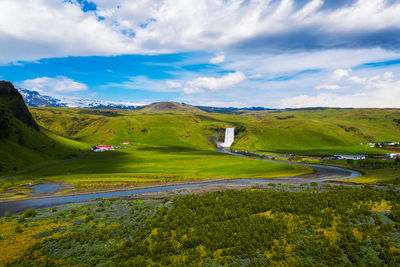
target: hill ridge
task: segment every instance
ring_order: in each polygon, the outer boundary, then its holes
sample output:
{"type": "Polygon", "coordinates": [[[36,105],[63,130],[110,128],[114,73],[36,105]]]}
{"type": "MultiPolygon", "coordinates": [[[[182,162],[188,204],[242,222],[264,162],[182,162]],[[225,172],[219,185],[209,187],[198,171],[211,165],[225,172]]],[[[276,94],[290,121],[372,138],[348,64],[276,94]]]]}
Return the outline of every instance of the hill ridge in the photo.
{"type": "Polygon", "coordinates": [[[137,109],[146,112],[170,111],[194,112],[199,112],[203,113],[204,111],[194,106],[182,103],[180,103],[173,101],[163,101],[159,102],[156,102],[139,108],[137,109]]]}

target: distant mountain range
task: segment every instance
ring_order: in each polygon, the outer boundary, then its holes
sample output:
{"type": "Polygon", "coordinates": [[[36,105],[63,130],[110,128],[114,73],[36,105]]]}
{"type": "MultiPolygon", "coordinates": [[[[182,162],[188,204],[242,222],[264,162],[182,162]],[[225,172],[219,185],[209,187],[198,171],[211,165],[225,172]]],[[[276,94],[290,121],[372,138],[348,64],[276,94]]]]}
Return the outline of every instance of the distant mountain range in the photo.
{"type": "Polygon", "coordinates": [[[26,105],[34,107],[62,107],[66,106],[66,104],[61,102],[61,100],[48,96],[44,96],[42,95],[38,92],[25,89],[18,89],[24,100],[26,104],[26,105]]]}
{"type": "Polygon", "coordinates": [[[243,108],[229,107],[194,106],[183,103],[169,102],[159,102],[144,106],[130,103],[117,102],[100,100],[77,98],[67,98],[59,99],[49,96],[45,96],[36,91],[25,89],[18,89],[22,96],[27,106],[36,107],[66,107],[89,108],[104,108],[127,109],[139,109],[145,111],[202,111],[214,113],[241,113],[251,111],[277,111],[300,110],[315,110],[328,109],[325,107],[320,107],[275,109],[260,107],[247,107],[243,108]]]}
{"type": "Polygon", "coordinates": [[[36,107],[68,107],[91,108],[108,108],[129,109],[133,109],[138,106],[131,104],[127,103],[123,103],[108,101],[88,99],[71,98],[59,99],[48,96],[41,95],[39,92],[26,89],[18,89],[22,96],[27,106],[36,107]]]}

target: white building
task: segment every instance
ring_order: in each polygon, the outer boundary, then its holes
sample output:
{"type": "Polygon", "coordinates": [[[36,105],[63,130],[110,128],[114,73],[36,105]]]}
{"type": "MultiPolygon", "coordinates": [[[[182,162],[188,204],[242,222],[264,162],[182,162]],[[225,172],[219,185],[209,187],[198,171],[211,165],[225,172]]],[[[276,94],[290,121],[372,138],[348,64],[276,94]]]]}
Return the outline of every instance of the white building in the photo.
{"type": "Polygon", "coordinates": [[[364,155],[335,155],[333,156],[337,159],[347,159],[358,160],[362,160],[366,158],[366,156],[364,155]]]}

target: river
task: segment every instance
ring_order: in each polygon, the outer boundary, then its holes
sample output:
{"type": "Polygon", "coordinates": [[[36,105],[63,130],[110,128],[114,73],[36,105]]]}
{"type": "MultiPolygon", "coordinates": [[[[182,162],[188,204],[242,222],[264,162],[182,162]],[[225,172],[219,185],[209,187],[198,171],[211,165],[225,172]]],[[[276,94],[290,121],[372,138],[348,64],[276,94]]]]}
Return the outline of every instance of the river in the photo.
{"type": "MultiPolygon", "coordinates": [[[[306,183],[315,182],[320,183],[328,180],[337,179],[346,179],[361,176],[361,173],[353,170],[330,166],[292,162],[257,158],[253,157],[245,156],[241,154],[223,150],[217,149],[218,152],[224,153],[236,156],[251,158],[267,161],[298,165],[303,165],[313,167],[316,171],[317,179],[294,177],[259,179],[252,178],[246,179],[234,179],[215,181],[184,184],[164,186],[160,186],[148,188],[120,191],[107,192],[83,194],[70,196],[65,196],[51,197],[23,200],[25,199],[4,202],[0,202],[0,216],[3,216],[6,211],[14,213],[33,208],[35,209],[53,207],[62,205],[82,202],[92,200],[104,198],[125,196],[166,191],[177,189],[208,185],[210,184],[233,183],[252,183],[263,182],[298,183],[306,183]]],[[[42,186],[42,188],[47,188],[46,186],[42,186]]]]}

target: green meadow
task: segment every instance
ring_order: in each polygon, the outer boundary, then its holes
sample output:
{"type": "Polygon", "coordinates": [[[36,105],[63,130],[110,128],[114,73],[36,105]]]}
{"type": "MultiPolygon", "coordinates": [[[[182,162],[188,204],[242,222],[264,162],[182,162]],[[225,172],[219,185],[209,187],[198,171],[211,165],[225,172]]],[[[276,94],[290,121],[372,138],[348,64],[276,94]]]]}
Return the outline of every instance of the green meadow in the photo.
{"type": "Polygon", "coordinates": [[[233,149],[246,149],[254,151],[260,151],[280,153],[313,154],[355,153],[374,154],[383,154],[387,152],[366,146],[368,142],[400,141],[399,109],[337,109],[258,112],[248,112],[240,114],[230,114],[208,113],[199,111],[173,112],[158,112],[142,110],[136,111],[113,111],[59,108],[32,108],[31,110],[37,122],[42,126],[60,135],[82,142],[93,144],[99,143],[118,144],[124,141],[132,140],[139,143],[155,145],[172,145],[194,147],[202,149],[213,149],[213,139],[226,127],[236,127],[236,134],[233,149]]]}
{"type": "Polygon", "coordinates": [[[76,190],[86,190],[149,184],[165,182],[215,178],[227,179],[232,178],[249,178],[294,176],[312,172],[311,168],[284,164],[258,161],[221,154],[215,151],[215,141],[223,139],[224,129],[228,127],[236,127],[235,142],[232,148],[269,153],[307,155],[340,154],[384,154],[386,151],[366,146],[367,142],[400,141],[400,127],[396,122],[400,115],[400,109],[341,109],[251,112],[227,114],[205,112],[193,108],[183,111],[160,111],[153,107],[152,109],[130,110],[77,109],[73,108],[30,108],[31,113],[41,128],[41,133],[29,134],[25,143],[31,145],[20,145],[15,141],[2,142],[2,159],[7,158],[3,165],[15,166],[11,172],[6,170],[4,174],[44,165],[66,159],[70,159],[53,166],[16,176],[12,179],[0,180],[2,188],[29,182],[51,181],[64,182],[74,185],[76,190]],[[120,150],[97,153],[85,151],[94,145],[99,144],[118,146],[127,141],[132,143],[120,150]],[[13,144],[7,147],[7,142],[13,144]]]}
{"type": "Polygon", "coordinates": [[[215,152],[211,150],[197,150],[184,147],[135,145],[125,149],[98,153],[92,152],[80,158],[47,168],[16,177],[22,180],[30,180],[43,179],[58,182],[66,182],[75,186],[75,190],[91,190],[114,187],[129,186],[157,183],[215,178],[225,179],[232,178],[255,178],[270,177],[293,176],[311,172],[310,168],[302,166],[295,166],[286,164],[266,162],[249,159],[240,158],[215,152]]]}

